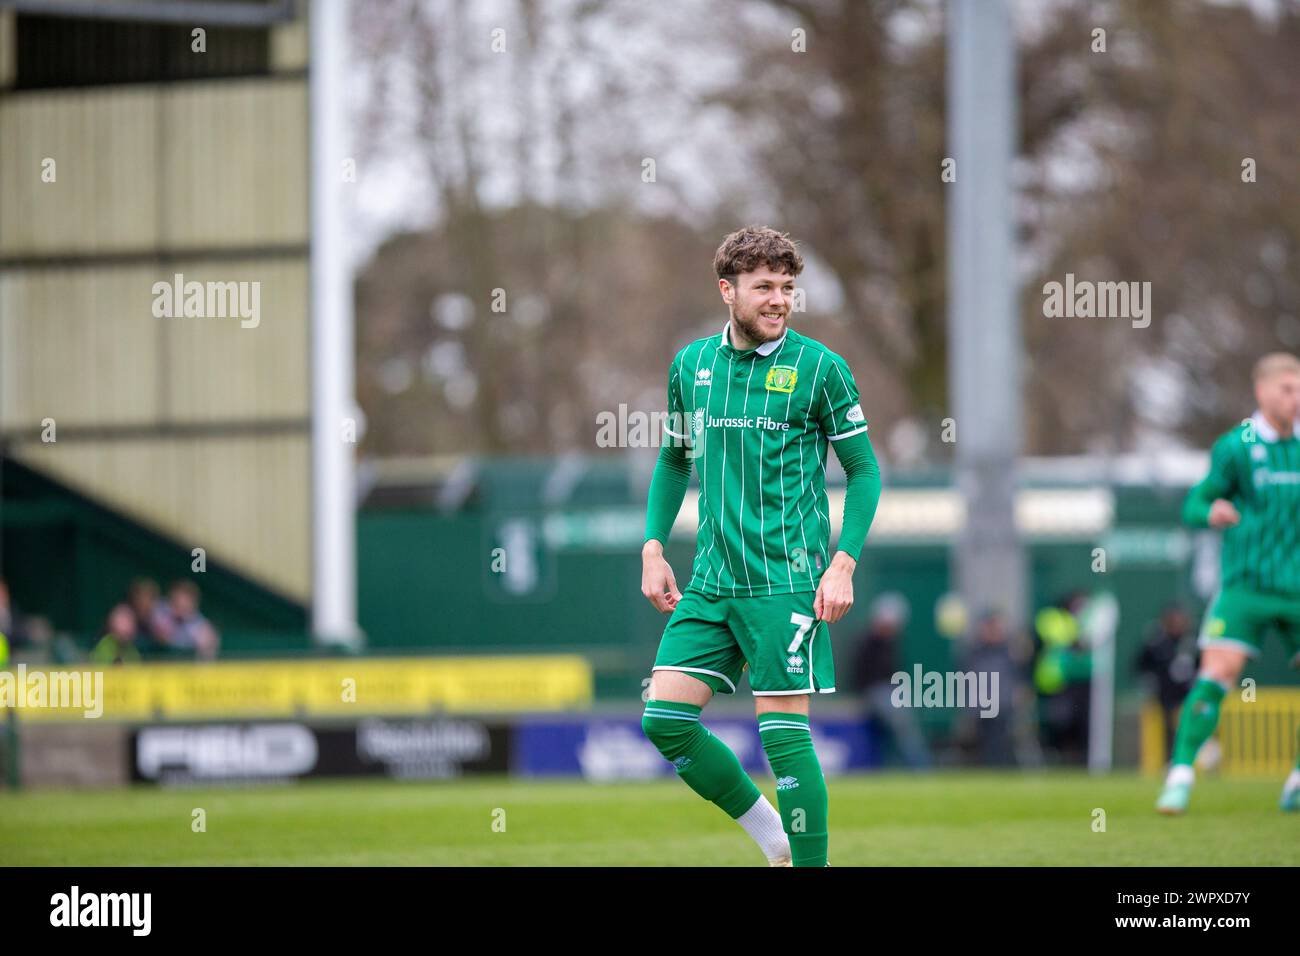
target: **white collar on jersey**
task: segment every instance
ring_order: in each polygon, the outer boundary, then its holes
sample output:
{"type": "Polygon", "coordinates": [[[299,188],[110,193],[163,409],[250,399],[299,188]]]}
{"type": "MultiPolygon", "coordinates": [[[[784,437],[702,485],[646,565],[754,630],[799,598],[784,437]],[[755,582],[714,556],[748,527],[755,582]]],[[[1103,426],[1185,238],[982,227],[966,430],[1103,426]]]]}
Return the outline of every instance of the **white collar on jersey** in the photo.
{"type": "MultiPolygon", "coordinates": [[[[755,350],[759,356],[767,356],[781,346],[788,332],[788,325],[780,338],[760,344],[755,350]]],[[[730,340],[729,334],[730,322],[728,321],[724,326],[722,333],[722,344],[728,345],[734,348],[730,340]]]]}
{"type": "MultiPolygon", "coordinates": [[[[1262,440],[1268,443],[1278,442],[1279,432],[1270,424],[1261,411],[1257,409],[1251,417],[1255,432],[1262,440]]],[[[1293,432],[1294,436],[1300,439],[1300,421],[1296,421],[1293,432]]]]}

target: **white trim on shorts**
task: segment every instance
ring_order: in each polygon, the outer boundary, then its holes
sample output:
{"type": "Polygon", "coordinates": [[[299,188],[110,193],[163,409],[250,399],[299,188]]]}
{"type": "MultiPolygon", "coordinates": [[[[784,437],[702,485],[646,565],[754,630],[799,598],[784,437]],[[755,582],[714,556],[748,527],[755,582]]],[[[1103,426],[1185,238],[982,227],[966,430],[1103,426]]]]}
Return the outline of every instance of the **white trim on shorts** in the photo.
{"type": "Polygon", "coordinates": [[[725,682],[730,688],[730,693],[736,693],[736,688],[734,684],[731,680],[721,673],[701,668],[666,665],[658,665],[652,667],[652,672],[659,670],[666,670],[682,672],[689,672],[702,673],[717,677],[725,682]]]}
{"type": "Polygon", "coordinates": [[[832,687],[830,688],[823,688],[816,691],[809,689],[805,689],[778,691],[752,691],[753,696],[778,696],[801,695],[811,695],[815,693],[827,694],[836,692],[836,688],[832,687]]]}
{"type": "Polygon", "coordinates": [[[1218,647],[1234,649],[1244,651],[1249,658],[1259,657],[1260,649],[1254,645],[1242,640],[1228,637],[1212,637],[1203,635],[1198,638],[1196,646],[1202,649],[1218,647]]]}

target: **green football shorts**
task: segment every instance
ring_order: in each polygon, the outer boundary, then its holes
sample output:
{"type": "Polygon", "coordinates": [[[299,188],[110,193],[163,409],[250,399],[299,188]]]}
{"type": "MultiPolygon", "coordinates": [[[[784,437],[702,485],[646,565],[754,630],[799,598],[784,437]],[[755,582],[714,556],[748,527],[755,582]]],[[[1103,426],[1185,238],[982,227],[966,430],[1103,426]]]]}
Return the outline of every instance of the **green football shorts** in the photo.
{"type": "Polygon", "coordinates": [[[672,670],[685,672],[709,685],[715,693],[734,693],[747,664],[753,695],[768,696],[834,692],[834,662],[827,623],[813,618],[814,591],[749,598],[714,596],[688,589],[683,595],[666,626],[652,670],[672,670]]]}
{"type": "Polygon", "coordinates": [[[1269,630],[1276,630],[1285,645],[1288,656],[1294,656],[1300,648],[1300,598],[1242,590],[1223,590],[1216,597],[1207,611],[1198,642],[1201,648],[1223,647],[1236,648],[1251,657],[1259,656],[1269,630]]]}

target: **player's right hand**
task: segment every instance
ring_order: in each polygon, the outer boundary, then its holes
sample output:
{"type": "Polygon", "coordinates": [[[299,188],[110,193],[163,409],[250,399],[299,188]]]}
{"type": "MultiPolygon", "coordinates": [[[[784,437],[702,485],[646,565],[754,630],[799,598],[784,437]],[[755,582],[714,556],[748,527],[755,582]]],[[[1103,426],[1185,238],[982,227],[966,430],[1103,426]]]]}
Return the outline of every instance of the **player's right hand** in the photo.
{"type": "Polygon", "coordinates": [[[1231,502],[1225,499],[1216,499],[1212,504],[1208,518],[1208,523],[1211,528],[1218,528],[1234,526],[1240,523],[1241,519],[1240,513],[1231,502]]]}
{"type": "Polygon", "coordinates": [[[657,541],[647,542],[647,546],[643,551],[642,593],[656,609],[663,613],[672,613],[681,597],[672,569],[662,554],[662,549],[652,547],[657,541]]]}

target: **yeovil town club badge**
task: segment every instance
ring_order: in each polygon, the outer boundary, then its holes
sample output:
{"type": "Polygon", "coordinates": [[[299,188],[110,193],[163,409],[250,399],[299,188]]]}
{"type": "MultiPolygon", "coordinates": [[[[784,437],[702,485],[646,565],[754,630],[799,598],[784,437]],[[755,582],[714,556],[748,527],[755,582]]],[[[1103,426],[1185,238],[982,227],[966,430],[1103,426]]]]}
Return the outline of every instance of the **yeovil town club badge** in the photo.
{"type": "Polygon", "coordinates": [[[789,366],[774,365],[767,373],[765,386],[767,390],[788,393],[793,392],[797,379],[797,369],[789,366]]]}

